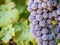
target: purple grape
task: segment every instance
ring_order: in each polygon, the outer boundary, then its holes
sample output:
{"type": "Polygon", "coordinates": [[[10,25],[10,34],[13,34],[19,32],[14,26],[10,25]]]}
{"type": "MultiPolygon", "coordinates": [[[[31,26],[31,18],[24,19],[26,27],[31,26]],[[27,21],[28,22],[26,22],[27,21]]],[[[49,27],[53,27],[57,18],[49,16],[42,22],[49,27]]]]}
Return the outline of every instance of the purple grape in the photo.
{"type": "Polygon", "coordinates": [[[54,31],[55,34],[58,34],[59,32],[59,28],[55,28],[54,31]]]}
{"type": "Polygon", "coordinates": [[[60,21],[58,24],[59,28],[60,26],[60,21]]]}
{"type": "Polygon", "coordinates": [[[38,6],[35,2],[34,4],[31,5],[31,8],[34,10],[36,10],[38,6]]]}
{"type": "Polygon", "coordinates": [[[38,42],[38,45],[44,45],[42,43],[38,42]]]}
{"type": "Polygon", "coordinates": [[[36,16],[36,20],[41,21],[43,18],[44,17],[40,14],[39,14],[37,15],[36,16]]]}
{"type": "Polygon", "coordinates": [[[38,21],[36,19],[31,22],[35,25],[39,24],[38,23],[38,21]]]}
{"type": "Polygon", "coordinates": [[[56,22],[58,22],[58,18],[57,17],[55,18],[56,22]]]}
{"type": "Polygon", "coordinates": [[[60,21],[60,15],[58,18],[58,21],[60,21]]]}
{"type": "Polygon", "coordinates": [[[59,5],[58,3],[57,8],[60,9],[60,4],[59,5]]]}
{"type": "Polygon", "coordinates": [[[40,31],[36,31],[36,36],[38,36],[38,37],[42,35],[42,32],[40,31]]]}
{"type": "Polygon", "coordinates": [[[32,11],[31,14],[32,16],[36,16],[37,14],[37,12],[36,11],[32,11]]]}
{"type": "Polygon", "coordinates": [[[37,42],[41,42],[39,43],[43,42],[42,37],[36,37],[37,42]]]}
{"type": "Polygon", "coordinates": [[[53,6],[53,2],[52,1],[48,1],[47,4],[48,8],[49,7],[53,6]]]}
{"type": "Polygon", "coordinates": [[[42,4],[38,4],[38,9],[42,9],[42,4]]]}
{"type": "Polygon", "coordinates": [[[49,42],[47,41],[43,41],[43,45],[48,45],[49,42]]]}
{"type": "Polygon", "coordinates": [[[54,6],[57,6],[57,0],[53,0],[54,6]]]}
{"type": "Polygon", "coordinates": [[[39,25],[39,24],[35,26],[36,31],[37,30],[40,30],[41,28],[39,25]]]}
{"type": "Polygon", "coordinates": [[[44,19],[48,18],[49,14],[47,13],[43,13],[43,18],[46,18],[44,19]]]}
{"type": "Polygon", "coordinates": [[[57,9],[57,14],[60,15],[60,9],[57,9]]]}
{"type": "Polygon", "coordinates": [[[39,22],[39,24],[41,27],[45,27],[45,20],[43,20],[39,22]]]}
{"type": "Polygon", "coordinates": [[[42,37],[43,40],[48,40],[48,35],[46,34],[45,33],[42,37]]]}
{"type": "Polygon", "coordinates": [[[29,21],[31,22],[36,18],[34,16],[30,15],[29,17],[29,21]]]}
{"type": "Polygon", "coordinates": [[[35,28],[31,28],[30,32],[33,37],[36,37],[36,29],[35,28]]]}
{"type": "Polygon", "coordinates": [[[49,11],[47,9],[43,9],[43,13],[47,13],[49,11]]]}
{"type": "Polygon", "coordinates": [[[49,42],[49,45],[55,45],[55,40],[54,42],[53,40],[49,42]]]}
{"type": "Polygon", "coordinates": [[[57,17],[58,15],[56,10],[55,9],[52,13],[53,17],[57,17]]]}
{"type": "Polygon", "coordinates": [[[42,10],[40,9],[38,9],[37,12],[38,14],[42,14],[42,10]]]}
{"type": "Polygon", "coordinates": [[[43,2],[42,5],[43,8],[47,8],[47,3],[45,2],[43,2]]]}
{"type": "Polygon", "coordinates": [[[31,7],[29,7],[26,9],[30,12],[32,12],[32,11],[31,7]]]}
{"type": "Polygon", "coordinates": [[[32,23],[30,23],[30,28],[34,28],[36,26],[32,23]]]}
{"type": "Polygon", "coordinates": [[[46,28],[42,28],[42,32],[43,34],[47,34],[48,33],[48,29],[46,28]]]}
{"type": "Polygon", "coordinates": [[[52,23],[52,19],[48,19],[47,22],[47,24],[51,24],[52,23]]]}

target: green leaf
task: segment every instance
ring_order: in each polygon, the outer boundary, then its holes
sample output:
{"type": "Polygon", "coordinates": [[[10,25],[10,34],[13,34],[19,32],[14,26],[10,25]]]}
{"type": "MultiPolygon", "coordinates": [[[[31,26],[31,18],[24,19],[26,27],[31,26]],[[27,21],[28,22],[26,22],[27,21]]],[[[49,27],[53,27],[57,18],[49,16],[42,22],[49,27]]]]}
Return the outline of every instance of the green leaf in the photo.
{"type": "Polygon", "coordinates": [[[2,39],[4,43],[8,43],[9,41],[12,37],[10,34],[11,33],[7,33],[4,37],[3,39],[2,37],[2,39]]]}

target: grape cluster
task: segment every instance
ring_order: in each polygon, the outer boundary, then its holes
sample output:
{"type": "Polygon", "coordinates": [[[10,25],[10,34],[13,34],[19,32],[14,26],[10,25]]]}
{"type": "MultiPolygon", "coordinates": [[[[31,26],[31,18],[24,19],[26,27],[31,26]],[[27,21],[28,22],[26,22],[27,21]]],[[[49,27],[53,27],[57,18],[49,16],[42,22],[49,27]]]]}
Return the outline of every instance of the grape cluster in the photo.
{"type": "Polygon", "coordinates": [[[60,37],[60,4],[57,4],[57,0],[29,0],[28,4],[28,8],[27,9],[30,13],[29,19],[30,23],[30,26],[31,30],[30,31],[33,37],[36,38],[36,39],[38,43],[38,45],[55,45],[55,41],[56,37],[58,40],[60,37]],[[54,33],[55,35],[52,34],[52,30],[54,30],[54,33]]]}

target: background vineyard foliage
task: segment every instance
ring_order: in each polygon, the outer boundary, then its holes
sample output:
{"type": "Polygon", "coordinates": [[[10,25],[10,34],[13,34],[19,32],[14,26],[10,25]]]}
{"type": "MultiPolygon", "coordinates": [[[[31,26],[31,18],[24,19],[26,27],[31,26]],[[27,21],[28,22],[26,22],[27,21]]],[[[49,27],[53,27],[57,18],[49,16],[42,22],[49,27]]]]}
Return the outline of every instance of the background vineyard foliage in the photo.
{"type": "MultiPolygon", "coordinates": [[[[14,41],[18,45],[37,45],[37,43],[36,40],[31,36],[31,34],[30,34],[29,21],[28,22],[29,12],[27,11],[28,0],[0,0],[0,7],[2,9],[2,11],[0,10],[2,13],[0,13],[0,17],[3,17],[2,21],[0,21],[0,40],[2,40],[3,43],[3,45],[9,45],[7,44],[12,37],[14,41]],[[13,9],[16,9],[15,12],[11,12],[12,9],[10,7],[14,5],[8,5],[9,3],[14,2],[16,6],[13,9]],[[6,10],[4,10],[6,8],[6,5],[8,5],[8,8],[7,8],[9,13],[7,14],[7,11],[6,10]],[[7,20],[7,18],[10,19],[10,17],[14,19],[12,21],[7,20]],[[6,13],[8,16],[4,16],[6,13]],[[8,15],[12,13],[12,15],[8,15]],[[4,24],[3,26],[2,24],[4,24]],[[1,5],[2,5],[2,8],[1,5]],[[5,22],[4,22],[5,19],[5,22]],[[16,16],[18,16],[16,17],[16,16]],[[7,24],[7,23],[9,23],[7,24]],[[16,15],[15,15],[16,14],[16,15]],[[14,15],[15,15],[15,16],[14,15]],[[6,19],[5,18],[6,18],[6,19]],[[3,22],[3,23],[2,22],[3,22]],[[6,23],[6,24],[5,23],[6,23]]],[[[58,0],[58,3],[60,0],[58,0]]]]}

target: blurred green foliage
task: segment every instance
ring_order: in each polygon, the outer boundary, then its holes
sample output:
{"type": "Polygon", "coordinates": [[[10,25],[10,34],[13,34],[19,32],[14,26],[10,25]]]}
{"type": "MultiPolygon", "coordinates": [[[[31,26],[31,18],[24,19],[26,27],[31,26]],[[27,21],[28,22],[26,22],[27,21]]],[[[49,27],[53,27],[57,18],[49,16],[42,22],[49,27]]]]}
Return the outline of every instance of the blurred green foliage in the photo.
{"type": "Polygon", "coordinates": [[[2,40],[3,44],[4,45],[9,45],[7,44],[12,37],[13,37],[14,42],[18,45],[37,45],[37,43],[35,39],[31,36],[30,32],[29,21],[28,22],[29,12],[27,10],[28,0],[0,0],[0,40],[2,40]]]}

